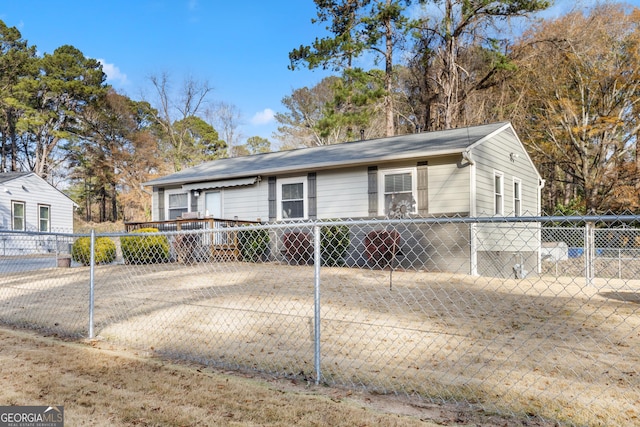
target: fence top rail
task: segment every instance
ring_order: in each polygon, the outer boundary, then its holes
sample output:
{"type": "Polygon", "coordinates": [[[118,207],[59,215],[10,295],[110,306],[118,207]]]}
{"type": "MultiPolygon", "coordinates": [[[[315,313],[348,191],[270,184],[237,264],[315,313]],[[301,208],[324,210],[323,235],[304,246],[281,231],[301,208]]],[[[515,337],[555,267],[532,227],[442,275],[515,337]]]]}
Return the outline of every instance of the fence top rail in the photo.
{"type": "MultiPolygon", "coordinates": [[[[530,216],[508,217],[503,216],[471,217],[415,217],[399,219],[347,219],[325,220],[288,221],[273,223],[262,223],[255,221],[210,218],[200,219],[184,219],[168,221],[153,221],[129,223],[125,223],[126,231],[118,232],[101,232],[95,234],[100,236],[113,237],[131,234],[131,232],[143,225],[156,228],[152,225],[202,223],[225,224],[225,232],[237,229],[247,230],[256,229],[265,229],[312,228],[318,226],[360,225],[391,226],[405,224],[433,224],[438,223],[485,224],[543,223],[553,222],[558,223],[612,223],[616,222],[625,223],[640,222],[640,215],[596,215],[582,216],[578,215],[566,216],[556,216],[530,216]]],[[[0,230],[0,240],[5,236],[16,235],[22,235],[41,236],[45,235],[56,236],[81,237],[90,236],[90,233],[60,232],[53,231],[49,232],[10,230],[0,230]]],[[[178,233],[198,233],[204,230],[184,230],[158,231],[157,234],[178,233]]],[[[545,228],[555,227],[547,225],[545,228]]],[[[217,230],[214,228],[207,231],[217,230]]]]}
{"type": "Polygon", "coordinates": [[[297,221],[291,221],[267,224],[261,227],[280,228],[325,226],[338,225],[358,225],[362,224],[393,225],[410,223],[414,224],[419,223],[462,223],[469,224],[480,223],[484,224],[517,223],[578,222],[592,223],[629,222],[640,221],[640,215],[598,215],[594,216],[526,216],[512,217],[499,216],[477,217],[414,217],[399,219],[349,219],[327,220],[297,221]]]}
{"type": "Polygon", "coordinates": [[[172,220],[154,221],[147,221],[129,222],[124,224],[126,233],[128,232],[142,228],[162,228],[167,226],[171,227],[175,226],[177,229],[190,225],[223,224],[227,225],[246,224],[259,224],[259,222],[253,221],[234,219],[226,219],[207,217],[209,218],[181,218],[172,220]]]}
{"type": "Polygon", "coordinates": [[[89,236],[89,233],[60,232],[52,231],[45,232],[41,231],[32,231],[10,230],[0,230],[0,239],[13,235],[32,236],[61,236],[74,237],[89,236]]]}

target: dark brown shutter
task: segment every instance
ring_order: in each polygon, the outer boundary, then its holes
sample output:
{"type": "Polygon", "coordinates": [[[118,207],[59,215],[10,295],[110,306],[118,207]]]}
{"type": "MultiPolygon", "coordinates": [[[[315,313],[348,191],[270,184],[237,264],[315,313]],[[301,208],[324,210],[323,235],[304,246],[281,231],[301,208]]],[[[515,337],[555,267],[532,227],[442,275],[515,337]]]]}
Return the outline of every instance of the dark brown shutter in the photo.
{"type": "Polygon", "coordinates": [[[427,162],[419,162],[417,166],[417,198],[418,196],[417,206],[418,214],[422,216],[426,216],[429,212],[428,199],[428,166],[427,162]]]}
{"type": "Polygon", "coordinates": [[[372,166],[368,168],[368,198],[369,210],[368,208],[369,217],[376,217],[378,214],[378,170],[377,166],[372,166]]]}
{"type": "Polygon", "coordinates": [[[277,203],[276,199],[277,195],[276,182],[276,177],[268,177],[268,198],[269,220],[271,222],[275,222],[277,219],[277,203]]]}
{"type": "Polygon", "coordinates": [[[155,188],[154,186],[154,191],[157,192],[158,210],[158,220],[160,221],[164,221],[165,219],[165,193],[164,188],[155,188]]]}
{"type": "Polygon", "coordinates": [[[309,173],[307,177],[308,205],[308,218],[312,220],[317,219],[317,210],[316,173],[309,173]]]}

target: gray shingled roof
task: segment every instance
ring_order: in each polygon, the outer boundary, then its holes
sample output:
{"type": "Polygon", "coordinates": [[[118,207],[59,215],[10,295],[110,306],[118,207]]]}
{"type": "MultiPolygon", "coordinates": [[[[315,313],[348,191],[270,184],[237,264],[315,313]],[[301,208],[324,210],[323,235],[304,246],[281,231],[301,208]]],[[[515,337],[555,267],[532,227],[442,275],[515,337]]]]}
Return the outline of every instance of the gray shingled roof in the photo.
{"type": "Polygon", "coordinates": [[[339,144],[223,159],[208,162],[144,183],[148,186],[179,185],[187,183],[263,175],[271,175],[280,173],[310,171],[330,168],[374,163],[378,162],[456,153],[460,152],[489,135],[509,125],[508,121],[499,123],[433,132],[428,132],[368,140],[343,143],[339,144]]]}
{"type": "Polygon", "coordinates": [[[0,183],[2,183],[10,181],[17,178],[31,174],[33,172],[8,172],[4,173],[0,173],[0,183]]]}

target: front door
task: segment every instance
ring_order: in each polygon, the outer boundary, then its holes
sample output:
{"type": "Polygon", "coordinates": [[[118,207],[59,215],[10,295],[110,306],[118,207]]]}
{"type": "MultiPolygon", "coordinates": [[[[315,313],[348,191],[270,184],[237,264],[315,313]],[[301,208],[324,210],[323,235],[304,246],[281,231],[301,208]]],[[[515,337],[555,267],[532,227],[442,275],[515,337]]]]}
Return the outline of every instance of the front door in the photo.
{"type": "Polygon", "coordinates": [[[220,191],[214,191],[210,192],[205,192],[205,208],[206,216],[211,217],[218,219],[222,219],[222,212],[221,195],[220,191]]]}

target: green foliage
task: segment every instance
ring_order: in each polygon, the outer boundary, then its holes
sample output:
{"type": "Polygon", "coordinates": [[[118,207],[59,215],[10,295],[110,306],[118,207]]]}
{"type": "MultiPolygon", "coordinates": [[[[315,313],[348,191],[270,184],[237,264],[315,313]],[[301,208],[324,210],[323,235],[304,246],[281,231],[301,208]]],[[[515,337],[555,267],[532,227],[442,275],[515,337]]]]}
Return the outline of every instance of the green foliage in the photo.
{"type": "Polygon", "coordinates": [[[321,241],[320,241],[322,261],[324,266],[340,266],[344,265],[344,255],[349,247],[350,243],[350,237],[349,228],[345,225],[332,225],[322,227],[321,232],[321,241]]]}
{"type": "Polygon", "coordinates": [[[264,258],[268,255],[270,239],[268,231],[265,229],[254,229],[250,230],[241,230],[238,234],[239,249],[243,260],[253,262],[258,262],[265,259],[264,258]]]}
{"type": "MultiPolygon", "coordinates": [[[[113,262],[116,257],[116,245],[109,237],[96,237],[94,245],[94,262],[97,264],[105,264],[113,262]]],[[[79,237],[73,244],[71,254],[73,260],[85,266],[90,264],[91,260],[91,237],[79,237]]]]}
{"type": "Polygon", "coordinates": [[[334,81],[333,89],[334,99],[324,105],[324,116],[317,123],[316,128],[319,134],[324,138],[334,132],[336,128],[346,128],[346,139],[351,140],[358,138],[360,129],[369,129],[372,121],[376,116],[378,105],[385,96],[384,83],[384,73],[380,70],[372,70],[366,71],[359,68],[344,71],[342,78],[334,81]]]}
{"type": "Polygon", "coordinates": [[[269,140],[265,138],[258,136],[254,136],[247,138],[246,147],[250,154],[267,153],[271,151],[271,144],[269,140]]]}
{"type": "Polygon", "coordinates": [[[570,201],[567,205],[563,205],[559,204],[556,206],[555,211],[551,214],[554,215],[568,216],[577,215],[586,215],[586,207],[585,202],[583,197],[578,196],[570,201]]]}
{"type": "Polygon", "coordinates": [[[173,124],[173,129],[179,136],[181,143],[176,149],[176,155],[183,165],[188,166],[219,158],[227,144],[219,138],[219,135],[215,128],[197,116],[190,116],[178,121],[173,124]]]}
{"type": "MultiPolygon", "coordinates": [[[[123,255],[125,262],[132,264],[146,264],[166,262],[169,260],[170,248],[169,242],[167,237],[162,235],[149,235],[145,236],[127,236],[121,238],[121,244],[123,255]]],[[[157,233],[159,229],[153,228],[143,228],[132,232],[141,234],[148,233],[157,233]]]]}

